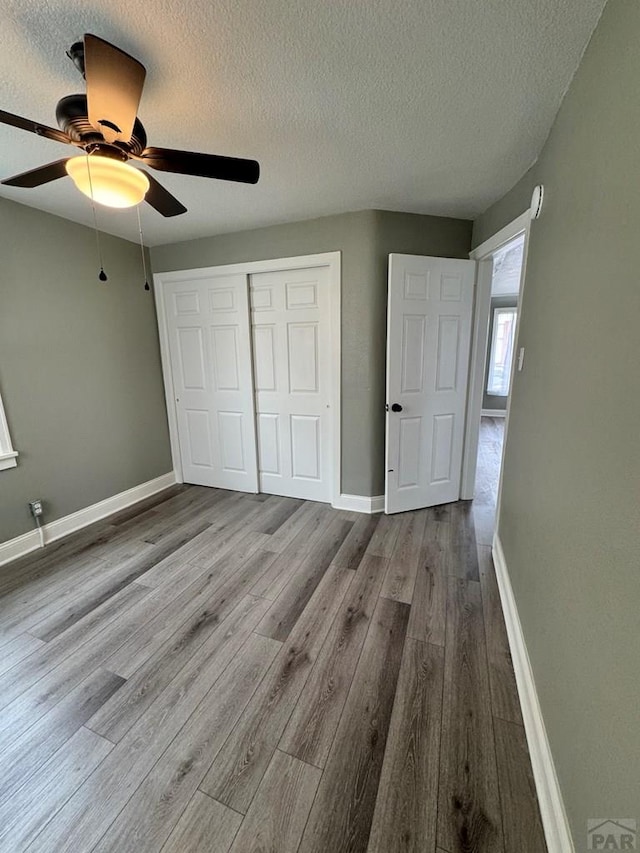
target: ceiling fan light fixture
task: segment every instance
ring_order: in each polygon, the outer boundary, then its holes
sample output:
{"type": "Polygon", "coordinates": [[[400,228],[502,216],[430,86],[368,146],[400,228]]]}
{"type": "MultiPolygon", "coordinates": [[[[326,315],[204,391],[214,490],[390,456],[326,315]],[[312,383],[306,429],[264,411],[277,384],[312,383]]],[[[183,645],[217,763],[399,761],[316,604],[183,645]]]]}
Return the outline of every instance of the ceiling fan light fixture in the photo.
{"type": "Polygon", "coordinates": [[[108,157],[96,155],[84,155],[70,158],[66,164],[66,171],[72,179],[77,189],[97,203],[114,208],[125,208],[135,206],[143,201],[149,188],[149,181],[145,174],[124,162],[108,157]]]}

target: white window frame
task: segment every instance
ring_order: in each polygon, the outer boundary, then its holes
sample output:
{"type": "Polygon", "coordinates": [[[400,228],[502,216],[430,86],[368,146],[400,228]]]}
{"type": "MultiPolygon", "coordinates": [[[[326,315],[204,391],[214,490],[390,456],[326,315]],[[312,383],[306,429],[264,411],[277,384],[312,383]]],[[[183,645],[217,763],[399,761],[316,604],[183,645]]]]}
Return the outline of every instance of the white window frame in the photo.
{"type": "Polygon", "coordinates": [[[506,400],[510,392],[510,387],[511,373],[510,369],[515,347],[515,331],[517,324],[517,306],[502,307],[497,307],[493,309],[493,325],[491,345],[488,356],[488,366],[487,381],[485,390],[487,395],[499,397],[506,400]],[[508,354],[509,372],[507,379],[507,389],[505,394],[500,393],[494,389],[492,382],[494,369],[495,365],[494,360],[494,355],[497,342],[498,322],[499,315],[507,313],[515,315],[515,320],[512,332],[511,348],[508,354]]]}
{"type": "Polygon", "coordinates": [[[18,454],[13,448],[10,436],[1,394],[0,392],[0,471],[16,467],[18,454]]]}

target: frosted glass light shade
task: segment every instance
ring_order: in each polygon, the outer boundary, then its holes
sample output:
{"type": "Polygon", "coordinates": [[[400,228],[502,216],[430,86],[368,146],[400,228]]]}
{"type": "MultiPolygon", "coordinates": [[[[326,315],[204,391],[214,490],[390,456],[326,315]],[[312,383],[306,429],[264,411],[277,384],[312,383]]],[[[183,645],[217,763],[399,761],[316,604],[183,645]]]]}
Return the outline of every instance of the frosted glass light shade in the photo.
{"type": "Polygon", "coordinates": [[[137,205],[143,200],[149,188],[149,181],[143,173],[126,163],[107,157],[97,155],[89,156],[85,155],[71,158],[66,163],[66,170],[78,189],[96,202],[114,208],[124,208],[137,205]]]}

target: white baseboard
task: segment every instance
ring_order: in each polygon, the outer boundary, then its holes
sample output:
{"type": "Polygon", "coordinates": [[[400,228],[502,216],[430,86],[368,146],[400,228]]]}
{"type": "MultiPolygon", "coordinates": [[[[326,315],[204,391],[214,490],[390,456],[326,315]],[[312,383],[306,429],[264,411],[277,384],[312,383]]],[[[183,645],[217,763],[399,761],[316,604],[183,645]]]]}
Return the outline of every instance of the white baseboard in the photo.
{"type": "Polygon", "coordinates": [[[482,417],[489,417],[506,418],[506,414],[507,414],[506,410],[482,409],[481,414],[482,417]]]}
{"type": "Polygon", "coordinates": [[[515,674],[544,830],[549,853],[575,853],[574,846],[537,694],[534,678],[500,539],[496,533],[493,543],[493,556],[515,674]]]}
{"type": "MultiPolygon", "coordinates": [[[[43,526],[45,541],[50,542],[61,538],[121,510],[173,485],[177,481],[173,471],[146,482],[43,526]]],[[[40,547],[40,538],[37,529],[0,544],[0,567],[40,547]]]]}
{"type": "Polygon", "coordinates": [[[339,498],[332,503],[333,508],[337,509],[370,514],[378,513],[384,511],[384,495],[370,497],[365,496],[341,494],[339,498]]]}

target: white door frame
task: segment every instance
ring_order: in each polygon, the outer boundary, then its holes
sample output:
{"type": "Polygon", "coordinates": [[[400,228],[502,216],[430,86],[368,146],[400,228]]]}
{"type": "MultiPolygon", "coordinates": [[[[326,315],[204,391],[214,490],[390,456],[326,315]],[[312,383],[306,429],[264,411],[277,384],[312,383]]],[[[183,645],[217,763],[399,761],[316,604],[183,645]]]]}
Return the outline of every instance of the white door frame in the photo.
{"type": "Polygon", "coordinates": [[[157,273],[153,276],[162,368],[173,466],[177,482],[183,482],[183,475],[179,442],[175,395],[169,350],[168,327],[164,304],[164,286],[169,283],[183,280],[186,273],[193,280],[208,278],[213,275],[242,274],[247,277],[258,273],[284,271],[314,267],[327,267],[329,271],[330,305],[331,391],[331,431],[332,481],[330,485],[332,504],[339,502],[341,491],[341,251],[294,257],[247,262],[209,267],[157,273]]]}
{"type": "MultiPolygon", "coordinates": [[[[461,500],[471,500],[474,495],[487,352],[492,276],[492,257],[497,250],[524,233],[524,244],[515,335],[514,353],[518,353],[518,341],[528,248],[531,212],[527,210],[510,223],[469,253],[470,259],[478,261],[476,296],[472,337],[468,396],[461,487],[461,500]]],[[[500,506],[505,440],[503,444],[496,512],[496,525],[500,506]]],[[[508,431],[511,394],[508,395],[504,438],[508,431]]],[[[512,387],[516,361],[515,356],[512,361],[510,388],[512,387]]]]}

